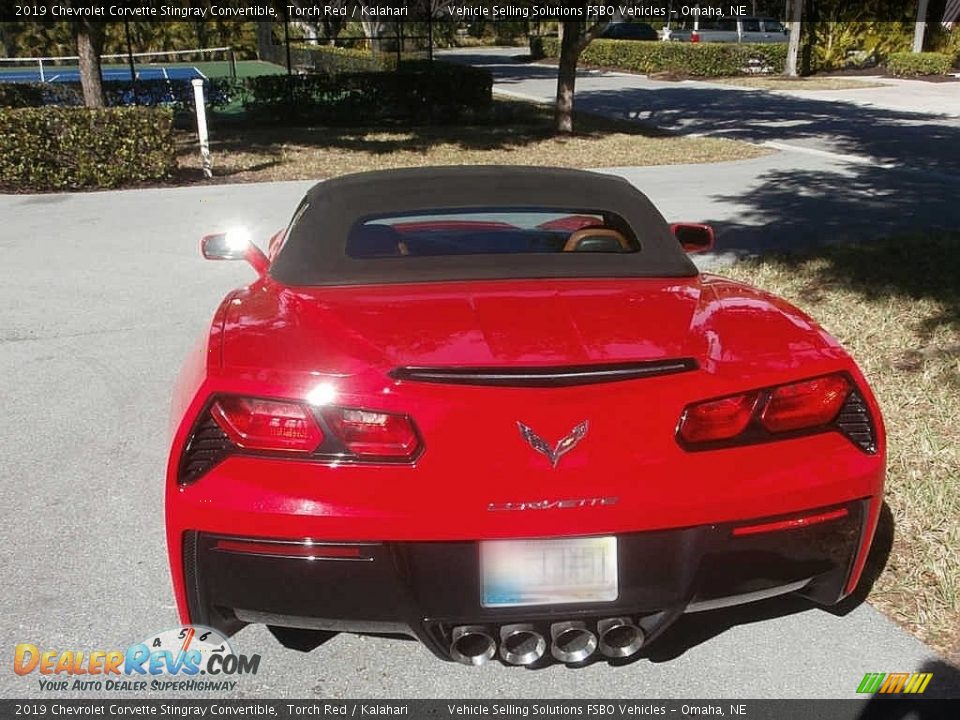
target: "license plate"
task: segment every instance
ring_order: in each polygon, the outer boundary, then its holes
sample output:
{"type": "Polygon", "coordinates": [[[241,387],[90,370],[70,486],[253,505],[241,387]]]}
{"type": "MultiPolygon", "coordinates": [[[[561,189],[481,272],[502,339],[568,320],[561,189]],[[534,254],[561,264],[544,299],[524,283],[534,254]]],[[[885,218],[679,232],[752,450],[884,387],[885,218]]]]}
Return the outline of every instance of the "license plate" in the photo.
{"type": "Polygon", "coordinates": [[[614,601],[618,596],[617,537],[605,537],[537,540],[484,541],[480,543],[480,559],[483,607],[502,607],[614,601]]]}

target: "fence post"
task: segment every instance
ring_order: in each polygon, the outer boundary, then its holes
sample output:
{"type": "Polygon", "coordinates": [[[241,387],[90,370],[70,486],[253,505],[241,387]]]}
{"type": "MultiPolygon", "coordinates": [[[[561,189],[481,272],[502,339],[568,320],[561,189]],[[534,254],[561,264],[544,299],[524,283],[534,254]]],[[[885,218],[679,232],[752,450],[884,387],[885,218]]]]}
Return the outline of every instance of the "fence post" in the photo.
{"type": "Polygon", "coordinates": [[[212,178],[212,163],[210,154],[203,85],[203,80],[199,78],[195,78],[191,82],[193,86],[196,111],[198,137],[199,139],[203,172],[205,177],[212,178]]]}

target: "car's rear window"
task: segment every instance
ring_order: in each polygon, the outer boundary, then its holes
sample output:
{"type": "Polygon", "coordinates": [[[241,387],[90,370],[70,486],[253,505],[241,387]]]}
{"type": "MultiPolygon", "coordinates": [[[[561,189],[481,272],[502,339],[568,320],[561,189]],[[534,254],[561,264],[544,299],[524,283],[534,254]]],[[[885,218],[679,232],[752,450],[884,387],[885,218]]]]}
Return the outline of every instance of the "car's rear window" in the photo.
{"type": "Polygon", "coordinates": [[[346,254],[355,259],[399,257],[428,257],[450,255],[476,255],[530,253],[632,253],[640,250],[640,245],[629,226],[622,218],[605,211],[515,208],[475,209],[420,211],[414,214],[367,217],[354,224],[347,238],[346,254]]]}

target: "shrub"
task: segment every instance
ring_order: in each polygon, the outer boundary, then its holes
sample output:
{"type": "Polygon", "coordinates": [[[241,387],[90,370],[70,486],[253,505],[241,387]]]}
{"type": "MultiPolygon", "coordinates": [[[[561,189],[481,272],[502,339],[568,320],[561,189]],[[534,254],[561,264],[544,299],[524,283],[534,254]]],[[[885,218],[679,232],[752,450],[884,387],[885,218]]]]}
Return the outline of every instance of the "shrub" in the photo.
{"type": "MultiPolygon", "coordinates": [[[[333,71],[321,74],[260,76],[241,80],[218,78],[204,81],[207,105],[217,110],[235,101],[240,102],[251,116],[274,120],[347,122],[351,121],[408,120],[439,122],[455,119],[467,112],[481,112],[490,106],[493,76],[486,70],[440,61],[405,61],[396,70],[353,72],[333,71]]],[[[71,106],[82,106],[83,100],[79,84],[0,85],[0,99],[9,98],[9,106],[27,107],[39,104],[71,106]]],[[[180,113],[194,110],[193,89],[190,82],[159,80],[139,81],[136,86],[136,99],[142,107],[162,106],[180,113]]],[[[134,100],[134,87],[130,82],[112,81],[103,84],[108,106],[131,106],[134,100]]],[[[341,57],[338,48],[315,48],[325,55],[341,57]]],[[[369,52],[348,50],[343,57],[371,56],[369,52]]]]}
{"type": "Polygon", "coordinates": [[[252,116],[286,121],[373,122],[384,120],[399,120],[433,122],[453,120],[468,111],[479,112],[489,107],[492,96],[492,76],[485,70],[442,62],[405,63],[399,70],[392,72],[345,73],[334,76],[320,75],[262,76],[248,79],[248,96],[244,106],[252,116]]]}
{"type": "Polygon", "coordinates": [[[325,46],[305,46],[294,49],[294,61],[296,65],[308,68],[313,71],[328,75],[335,75],[344,73],[373,72],[395,69],[397,63],[395,54],[379,53],[375,54],[367,50],[325,46]]]}
{"type": "Polygon", "coordinates": [[[169,109],[125,108],[94,109],[62,107],[0,109],[0,185],[17,190],[59,190],[89,188],[107,188],[168,178],[176,167],[176,156],[172,130],[172,113],[169,109]]]}
{"type": "Polygon", "coordinates": [[[914,29],[914,22],[892,21],[815,21],[802,23],[801,43],[801,57],[804,63],[803,72],[808,73],[833,70],[842,68],[873,65],[892,54],[910,49],[914,29]]]}
{"type": "Polygon", "coordinates": [[[934,51],[943,53],[949,56],[952,60],[955,67],[960,67],[960,27],[956,27],[952,30],[947,30],[940,25],[932,35],[930,49],[934,51]]]}
{"type": "MultiPolygon", "coordinates": [[[[136,87],[128,81],[105,81],[103,85],[107,105],[113,107],[133,106],[135,94],[137,103],[143,106],[167,106],[179,111],[191,111],[194,106],[193,89],[189,81],[158,79],[137,81],[136,87]]],[[[83,95],[80,83],[0,83],[0,107],[37,107],[54,105],[65,106],[84,106],[83,95]]],[[[224,78],[205,79],[205,95],[208,106],[217,108],[227,105],[233,98],[242,94],[243,82],[224,78]]]]}
{"type": "Polygon", "coordinates": [[[893,74],[899,76],[944,75],[951,71],[952,59],[948,54],[933,52],[922,52],[918,53],[906,52],[892,53],[887,59],[887,69],[893,74]]]}
{"type": "Polygon", "coordinates": [[[0,88],[0,107],[39,107],[44,105],[44,98],[43,85],[36,83],[1,83],[0,88]]]}
{"type": "MultiPolygon", "coordinates": [[[[616,68],[648,74],[659,72],[666,72],[701,77],[715,77],[747,74],[759,71],[777,73],[783,72],[787,50],[786,43],[754,44],[719,43],[646,42],[599,39],[591,42],[583,52],[580,59],[585,64],[609,68],[616,68]]],[[[543,37],[541,42],[544,54],[549,57],[559,57],[559,42],[557,38],[543,37]]]]}

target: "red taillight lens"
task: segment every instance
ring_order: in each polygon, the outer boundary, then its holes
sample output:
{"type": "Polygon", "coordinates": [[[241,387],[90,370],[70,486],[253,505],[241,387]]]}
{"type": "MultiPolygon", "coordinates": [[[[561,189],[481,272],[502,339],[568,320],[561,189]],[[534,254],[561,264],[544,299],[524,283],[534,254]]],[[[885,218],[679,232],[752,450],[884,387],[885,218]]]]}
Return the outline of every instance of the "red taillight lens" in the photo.
{"type": "Polygon", "coordinates": [[[782,386],[773,389],[767,402],[760,415],[760,422],[771,434],[826,425],[835,419],[848,396],[851,389],[850,383],[843,375],[833,375],[782,386]]]}
{"type": "MultiPolygon", "coordinates": [[[[864,446],[858,437],[850,434],[845,422],[837,419],[856,387],[845,373],[825,376],[728,397],[692,404],[685,409],[678,428],[679,440],[689,444],[706,444],[728,440],[736,443],[759,442],[793,431],[819,431],[834,426],[867,452],[875,452],[870,445],[864,446]]],[[[864,410],[863,420],[856,420],[860,432],[872,438],[871,420],[864,410]]]]}
{"type": "Polygon", "coordinates": [[[744,431],[752,418],[759,396],[759,391],[700,403],[689,406],[684,413],[679,428],[679,434],[684,441],[691,443],[699,443],[725,440],[735,437],[744,431]]]}
{"type": "Polygon", "coordinates": [[[351,452],[359,456],[391,457],[395,458],[412,457],[419,448],[419,439],[413,424],[406,416],[394,414],[355,409],[331,407],[324,410],[324,418],[334,432],[351,452]]]}
{"type": "Polygon", "coordinates": [[[297,403],[282,401],[232,397],[221,397],[212,405],[211,412],[215,420],[236,446],[246,449],[292,452],[312,452],[323,440],[323,434],[309,409],[297,403]]]}

